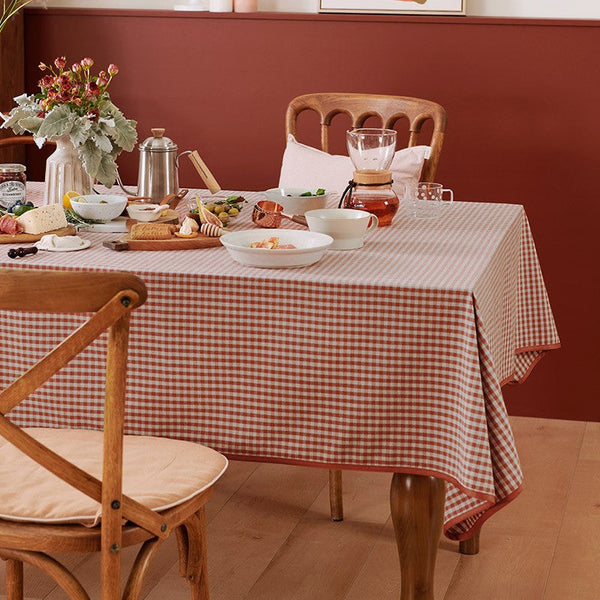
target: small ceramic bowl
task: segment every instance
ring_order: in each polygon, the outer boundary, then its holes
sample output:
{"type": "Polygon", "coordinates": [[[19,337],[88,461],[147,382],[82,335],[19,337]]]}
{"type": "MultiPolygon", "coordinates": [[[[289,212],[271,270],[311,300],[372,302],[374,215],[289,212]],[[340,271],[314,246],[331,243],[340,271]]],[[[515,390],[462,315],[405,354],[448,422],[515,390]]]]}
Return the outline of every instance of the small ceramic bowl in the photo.
{"type": "Polygon", "coordinates": [[[304,188],[273,188],[265,191],[268,200],[280,204],[283,208],[283,212],[292,215],[304,215],[306,211],[325,208],[327,204],[327,194],[316,195],[316,190],[304,188]],[[311,196],[301,195],[307,192],[311,192],[311,196]]]}
{"type": "Polygon", "coordinates": [[[108,222],[118,217],[123,211],[127,204],[127,198],[123,196],[93,194],[80,196],[71,200],[71,205],[73,209],[77,214],[86,219],[102,222],[108,222]]]}
{"type": "Polygon", "coordinates": [[[139,203],[141,204],[129,204],[127,207],[127,212],[130,217],[140,222],[152,222],[158,220],[169,207],[167,205],[147,204],[139,203]]]}

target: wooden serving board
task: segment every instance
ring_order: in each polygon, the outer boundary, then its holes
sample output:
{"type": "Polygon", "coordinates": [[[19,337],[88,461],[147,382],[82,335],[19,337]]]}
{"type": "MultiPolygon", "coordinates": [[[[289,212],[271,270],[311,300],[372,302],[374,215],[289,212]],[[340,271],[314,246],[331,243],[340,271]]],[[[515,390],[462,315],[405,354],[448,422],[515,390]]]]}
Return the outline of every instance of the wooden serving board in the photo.
{"type": "Polygon", "coordinates": [[[103,245],[116,251],[133,250],[147,250],[151,251],[201,249],[205,248],[220,247],[222,244],[219,237],[210,237],[202,235],[192,238],[181,238],[174,236],[172,238],[164,240],[131,240],[128,234],[115,241],[104,242],[103,245]]]}
{"type": "Polygon", "coordinates": [[[38,241],[45,235],[49,235],[54,234],[60,236],[67,236],[76,235],[76,230],[73,225],[69,225],[66,227],[38,234],[34,234],[20,233],[15,235],[5,234],[0,234],[0,244],[4,244],[9,243],[13,244],[24,243],[29,243],[38,241]]]}

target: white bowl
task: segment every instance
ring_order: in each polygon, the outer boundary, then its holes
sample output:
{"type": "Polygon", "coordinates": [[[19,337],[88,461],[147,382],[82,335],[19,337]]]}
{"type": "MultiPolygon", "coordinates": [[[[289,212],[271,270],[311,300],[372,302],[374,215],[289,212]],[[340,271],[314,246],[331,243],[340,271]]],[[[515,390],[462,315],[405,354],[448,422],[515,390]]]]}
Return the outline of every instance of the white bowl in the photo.
{"type": "Polygon", "coordinates": [[[273,188],[265,191],[268,200],[276,202],[283,206],[283,212],[292,215],[304,215],[306,211],[325,208],[327,203],[327,193],[320,195],[315,194],[316,190],[307,188],[273,188]],[[306,196],[300,195],[308,191],[316,195],[306,196]]]}
{"type": "Polygon", "coordinates": [[[227,233],[219,238],[233,259],[244,265],[263,268],[276,268],[299,267],[313,264],[320,260],[333,241],[332,236],[314,232],[299,230],[277,229],[254,229],[227,233]],[[297,247],[293,249],[278,249],[250,248],[251,243],[260,241],[278,236],[280,244],[292,244],[297,247]]]}
{"type": "Polygon", "coordinates": [[[118,217],[123,211],[127,203],[127,198],[123,196],[94,194],[79,196],[75,199],[71,199],[71,206],[76,213],[85,219],[103,222],[108,222],[118,217]]]}
{"type": "Polygon", "coordinates": [[[160,219],[164,211],[168,209],[168,205],[148,204],[131,204],[127,206],[127,213],[131,218],[141,222],[152,222],[160,219]]]}

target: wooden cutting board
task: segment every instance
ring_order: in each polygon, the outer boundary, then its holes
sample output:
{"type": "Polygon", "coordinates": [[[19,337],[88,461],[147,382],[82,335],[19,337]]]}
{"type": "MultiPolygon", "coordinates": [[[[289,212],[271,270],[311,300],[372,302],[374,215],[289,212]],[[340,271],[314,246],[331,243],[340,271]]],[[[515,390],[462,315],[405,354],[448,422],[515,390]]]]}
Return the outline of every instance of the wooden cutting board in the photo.
{"type": "Polygon", "coordinates": [[[54,234],[60,236],[67,236],[76,235],[76,230],[73,225],[69,225],[63,228],[38,234],[33,234],[21,233],[14,235],[4,234],[0,234],[0,244],[11,243],[9,244],[29,243],[38,241],[45,235],[49,235],[54,234]]]}
{"type": "Polygon", "coordinates": [[[220,238],[201,235],[193,238],[181,238],[174,236],[172,238],[164,240],[131,240],[128,234],[115,241],[104,242],[103,245],[116,251],[135,250],[147,250],[151,251],[176,250],[198,249],[218,247],[222,246],[220,238]]]}

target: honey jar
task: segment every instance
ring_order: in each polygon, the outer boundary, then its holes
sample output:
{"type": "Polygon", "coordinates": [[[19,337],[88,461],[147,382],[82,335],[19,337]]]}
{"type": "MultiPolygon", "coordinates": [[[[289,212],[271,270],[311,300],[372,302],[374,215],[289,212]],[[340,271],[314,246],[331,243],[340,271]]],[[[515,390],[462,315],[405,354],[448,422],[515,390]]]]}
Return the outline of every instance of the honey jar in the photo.
{"type": "Polygon", "coordinates": [[[23,164],[9,163],[7,164],[0,164],[0,208],[5,210],[17,203],[25,204],[26,199],[26,178],[25,174],[26,168],[23,164]]]}

